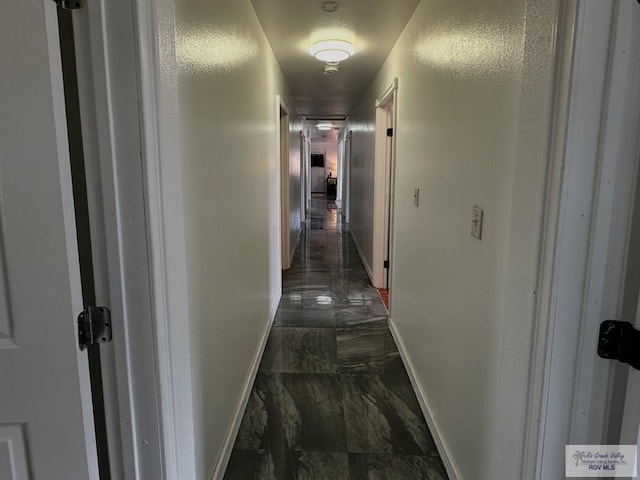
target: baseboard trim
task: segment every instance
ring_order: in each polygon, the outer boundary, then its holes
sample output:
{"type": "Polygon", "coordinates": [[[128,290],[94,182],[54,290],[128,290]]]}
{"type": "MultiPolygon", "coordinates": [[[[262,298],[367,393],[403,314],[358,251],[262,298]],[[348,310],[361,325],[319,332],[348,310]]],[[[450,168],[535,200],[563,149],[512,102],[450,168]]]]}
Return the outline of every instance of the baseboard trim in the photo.
{"type": "Polygon", "coordinates": [[[251,368],[235,413],[234,418],[226,437],[222,452],[211,476],[211,480],[222,480],[229,462],[244,413],[245,412],[266,345],[282,295],[281,289],[276,295],[270,308],[269,321],[264,331],[260,342],[253,358],[251,368]]]}
{"type": "Polygon", "coordinates": [[[373,286],[374,283],[372,271],[370,267],[367,262],[365,257],[355,236],[354,236],[352,231],[349,231],[350,236],[354,243],[357,251],[373,286]]]}
{"type": "Polygon", "coordinates": [[[432,413],[427,397],[415,375],[413,365],[409,357],[405,348],[404,343],[391,317],[389,320],[389,327],[396,344],[405,367],[417,397],[418,401],[431,433],[450,480],[463,480],[454,462],[450,450],[432,413]]]}

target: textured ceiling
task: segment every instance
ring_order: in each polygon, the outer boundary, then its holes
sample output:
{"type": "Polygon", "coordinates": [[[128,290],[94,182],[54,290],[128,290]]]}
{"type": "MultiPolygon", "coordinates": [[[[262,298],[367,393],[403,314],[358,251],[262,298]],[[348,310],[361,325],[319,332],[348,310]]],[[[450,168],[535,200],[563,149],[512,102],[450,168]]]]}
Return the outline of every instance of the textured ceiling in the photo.
{"type": "Polygon", "coordinates": [[[334,13],[326,13],[320,9],[325,0],[251,0],[255,10],[288,82],[297,101],[299,115],[318,117],[345,116],[349,115],[383,63],[418,4],[420,0],[339,0],[339,9],[334,13]],[[327,38],[352,34],[357,53],[352,58],[342,63],[338,73],[328,76],[322,73],[324,64],[311,56],[308,52],[312,40],[320,36],[327,38]]]}

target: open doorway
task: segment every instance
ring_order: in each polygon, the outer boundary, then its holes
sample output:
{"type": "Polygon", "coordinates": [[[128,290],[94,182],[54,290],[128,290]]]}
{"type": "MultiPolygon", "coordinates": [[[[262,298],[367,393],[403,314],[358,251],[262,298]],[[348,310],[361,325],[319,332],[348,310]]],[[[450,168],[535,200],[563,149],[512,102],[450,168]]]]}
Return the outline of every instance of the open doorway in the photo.
{"type": "Polygon", "coordinates": [[[395,148],[394,134],[396,113],[396,100],[397,82],[395,81],[376,102],[375,164],[374,193],[374,201],[373,280],[374,286],[379,289],[384,303],[389,309],[391,274],[392,241],[393,209],[393,179],[395,148]]]}
{"type": "Polygon", "coordinates": [[[339,148],[338,133],[340,129],[341,122],[334,120],[322,120],[316,126],[312,134],[311,151],[311,180],[312,186],[311,193],[316,198],[324,198],[327,209],[333,211],[337,214],[339,206],[337,201],[338,197],[339,167],[339,148]]]}
{"type": "Polygon", "coordinates": [[[311,194],[322,194],[326,193],[326,185],[325,181],[326,175],[326,165],[325,161],[326,157],[326,152],[316,152],[311,154],[311,194]]]}

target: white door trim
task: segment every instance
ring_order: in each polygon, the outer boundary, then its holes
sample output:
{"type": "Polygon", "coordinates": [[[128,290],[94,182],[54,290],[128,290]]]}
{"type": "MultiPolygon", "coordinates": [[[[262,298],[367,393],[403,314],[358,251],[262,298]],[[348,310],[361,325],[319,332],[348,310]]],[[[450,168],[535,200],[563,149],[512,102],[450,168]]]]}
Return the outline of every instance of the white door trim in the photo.
{"type": "Polygon", "coordinates": [[[337,174],[336,197],[336,205],[338,209],[342,209],[342,193],[344,174],[344,141],[339,137],[337,141],[337,174]]]}
{"type": "Polygon", "coordinates": [[[125,310],[120,273],[120,243],[117,230],[119,221],[107,222],[106,218],[118,219],[116,200],[114,157],[108,154],[114,150],[114,146],[110,105],[110,85],[107,75],[109,66],[106,60],[103,14],[103,9],[86,7],[75,12],[73,17],[80,114],[82,122],[82,142],[86,177],[96,304],[109,306],[114,319],[121,319],[113,330],[113,340],[111,345],[101,347],[100,352],[110,471],[113,480],[132,477],[136,475],[137,456],[130,382],[130,364],[127,352],[127,340],[124,327],[125,310]],[[101,153],[101,144],[108,147],[102,151],[107,153],[101,153]]]}
{"type": "Polygon", "coordinates": [[[352,131],[348,130],[344,137],[344,141],[345,157],[344,162],[345,166],[343,174],[344,174],[344,187],[342,213],[345,223],[350,224],[351,196],[351,169],[352,137],[352,131]]]}
{"type": "Polygon", "coordinates": [[[531,370],[527,444],[522,478],[560,478],[564,473],[564,444],[584,444],[605,443],[608,426],[608,388],[612,363],[597,358],[595,353],[598,328],[602,320],[616,317],[620,307],[624,262],[638,155],[621,154],[627,141],[637,145],[640,104],[629,101],[630,93],[638,85],[627,81],[623,52],[617,50],[624,14],[621,9],[638,6],[619,2],[571,2],[565,4],[560,28],[554,130],[540,281],[541,285],[531,370]],[[623,128],[630,112],[637,113],[631,135],[623,128]]]}
{"type": "Polygon", "coordinates": [[[158,24],[168,29],[175,22],[172,1],[128,0],[99,0],[76,12],[75,31],[82,37],[77,46],[78,58],[90,72],[84,71],[84,97],[95,99],[93,106],[85,100],[83,111],[88,133],[83,132],[87,159],[93,155],[99,160],[88,163],[88,181],[101,190],[92,196],[92,240],[96,273],[96,294],[98,299],[111,307],[114,320],[114,344],[104,348],[106,361],[103,366],[113,478],[193,479],[195,453],[193,436],[186,271],[182,201],[182,189],[175,70],[160,70],[160,64],[175,65],[174,40],[158,37],[158,24]]]}
{"type": "Polygon", "coordinates": [[[570,95],[577,1],[571,0],[563,4],[559,16],[556,43],[555,68],[553,86],[554,92],[552,117],[551,121],[549,154],[550,158],[547,177],[547,189],[543,214],[543,225],[541,237],[539,284],[536,308],[536,314],[533,328],[530,366],[529,373],[529,391],[525,425],[525,432],[522,467],[522,478],[539,478],[543,429],[541,425],[546,409],[546,400],[544,394],[548,380],[548,340],[551,310],[555,293],[552,288],[556,253],[556,237],[558,231],[566,138],[566,125],[568,121],[570,95]]]}
{"type": "Polygon", "coordinates": [[[135,0],[138,47],[141,94],[144,159],[152,277],[152,290],[160,404],[164,479],[195,479],[195,452],[193,418],[186,260],[186,248],[184,234],[182,176],[177,89],[175,37],[168,32],[175,31],[175,5],[173,0],[135,0]],[[161,24],[163,35],[158,31],[161,24]]]}
{"type": "Polygon", "coordinates": [[[182,237],[181,187],[179,169],[179,144],[172,142],[177,130],[158,123],[159,86],[165,78],[159,74],[154,38],[157,21],[152,4],[127,0],[99,0],[76,12],[74,30],[83,37],[77,42],[79,62],[84,61],[84,94],[83,120],[89,123],[84,136],[89,181],[96,190],[90,197],[97,300],[111,306],[114,320],[114,343],[100,348],[104,355],[103,370],[112,472],[112,478],[178,478],[173,472],[184,472],[193,467],[190,458],[191,431],[190,394],[189,357],[179,352],[188,352],[188,339],[185,279],[185,259],[180,257],[182,237]]]}
{"type": "Polygon", "coordinates": [[[306,178],[307,174],[306,170],[307,162],[307,143],[306,136],[302,130],[300,133],[300,216],[301,224],[306,223],[306,178]]]}
{"type": "Polygon", "coordinates": [[[289,110],[285,104],[281,96],[277,94],[276,98],[277,110],[277,146],[276,153],[278,164],[278,170],[279,182],[278,189],[280,200],[279,206],[280,216],[280,225],[281,269],[286,270],[290,268],[292,258],[290,240],[290,210],[289,187],[289,136],[288,127],[290,120],[289,110]],[[283,129],[283,123],[286,118],[287,130],[283,129]]]}
{"type": "MultiPolygon", "coordinates": [[[[631,303],[637,301],[637,284],[635,279],[637,263],[631,263],[638,248],[637,232],[638,206],[638,164],[640,160],[640,7],[632,2],[620,2],[618,6],[615,31],[612,37],[610,91],[607,107],[608,120],[603,135],[603,156],[607,162],[616,157],[622,166],[620,174],[630,176],[616,182],[616,198],[623,196],[624,206],[614,205],[613,210],[622,233],[627,233],[608,254],[623,265],[621,294],[615,297],[617,310],[610,309],[609,314],[617,314],[615,318],[635,323],[637,319],[637,309],[629,310],[629,297],[635,297],[631,303]],[[617,186],[618,182],[623,183],[621,188],[617,186]]],[[[638,420],[640,413],[638,398],[640,373],[617,362],[605,362],[597,360],[607,364],[611,372],[605,415],[605,433],[608,443],[638,444],[638,420]]]]}
{"type": "MultiPolygon", "coordinates": [[[[397,117],[397,103],[396,99],[398,84],[397,77],[393,82],[376,101],[375,162],[373,212],[373,255],[371,269],[372,276],[371,280],[374,287],[379,288],[387,288],[386,273],[383,262],[386,257],[385,229],[388,224],[387,216],[388,210],[385,204],[385,197],[388,183],[391,175],[391,190],[393,190],[393,174],[395,158],[395,133],[392,138],[391,145],[391,156],[387,155],[387,113],[386,109],[392,102],[394,130],[397,117]]],[[[393,197],[391,193],[391,202],[388,208],[392,209],[393,197]]]]}

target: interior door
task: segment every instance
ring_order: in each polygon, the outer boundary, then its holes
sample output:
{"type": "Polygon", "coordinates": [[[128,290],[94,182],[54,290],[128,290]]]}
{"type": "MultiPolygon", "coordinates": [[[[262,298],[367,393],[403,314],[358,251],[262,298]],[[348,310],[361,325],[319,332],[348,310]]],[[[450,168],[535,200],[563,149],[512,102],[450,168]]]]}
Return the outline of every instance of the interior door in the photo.
{"type": "MultiPolygon", "coordinates": [[[[384,175],[385,180],[384,203],[384,226],[383,233],[384,237],[383,244],[383,250],[385,257],[385,262],[384,285],[380,288],[389,289],[390,273],[389,263],[391,255],[391,241],[392,209],[391,205],[392,183],[393,147],[393,133],[390,137],[387,133],[385,151],[385,168],[384,175]]],[[[390,128],[393,132],[394,126],[394,117],[393,119],[394,105],[394,100],[384,107],[386,112],[386,126],[387,132],[390,128]]]]}
{"type": "MultiPolygon", "coordinates": [[[[622,428],[620,442],[621,445],[637,445],[639,453],[640,451],[640,371],[629,367],[625,402],[622,421],[622,428]]],[[[638,307],[635,319],[635,327],[640,330],[640,296],[638,299],[638,307]]],[[[639,474],[634,477],[634,480],[640,479],[640,470],[639,474]]]]}
{"type": "Polygon", "coordinates": [[[98,479],[87,360],[76,345],[75,317],[82,309],[79,271],[56,8],[51,0],[0,1],[0,379],[0,480],[98,479]]]}
{"type": "MultiPolygon", "coordinates": [[[[609,410],[613,413],[614,433],[614,440],[621,445],[637,445],[640,454],[640,371],[635,369],[630,366],[617,364],[615,368],[616,374],[610,388],[614,388],[614,394],[610,396],[612,404],[609,410]],[[616,385],[623,385],[625,395],[615,394],[616,385]]],[[[634,323],[636,329],[640,330],[640,182],[640,170],[636,182],[636,188],[628,250],[626,260],[626,271],[623,297],[622,301],[621,320],[634,323]]],[[[640,476],[636,476],[633,480],[638,480],[640,476]]]]}
{"type": "MultiPolygon", "coordinates": [[[[624,127],[628,128],[620,134],[629,142],[629,155],[634,155],[637,160],[636,165],[640,165],[640,116],[637,109],[640,102],[640,89],[637,82],[640,77],[640,9],[638,5],[628,3],[620,5],[618,14],[621,20],[617,26],[618,42],[622,45],[619,50],[629,54],[628,65],[629,84],[633,87],[626,92],[625,100],[631,113],[630,119],[624,127]]],[[[629,245],[626,261],[627,265],[621,320],[635,323],[635,328],[640,330],[640,170],[638,170],[635,186],[635,195],[629,245]]],[[[621,419],[619,445],[637,445],[637,450],[640,455],[640,372],[632,367],[618,366],[616,380],[623,374],[627,375],[621,419]]],[[[617,420],[620,416],[614,411],[621,407],[615,394],[611,396],[613,403],[610,409],[617,420]]],[[[638,465],[638,473],[633,480],[640,480],[640,465],[638,465]]],[[[611,384],[616,385],[615,381],[611,384]]]]}

